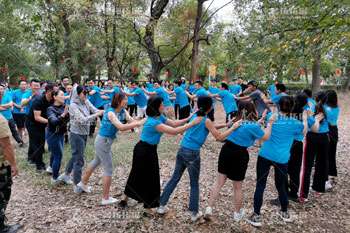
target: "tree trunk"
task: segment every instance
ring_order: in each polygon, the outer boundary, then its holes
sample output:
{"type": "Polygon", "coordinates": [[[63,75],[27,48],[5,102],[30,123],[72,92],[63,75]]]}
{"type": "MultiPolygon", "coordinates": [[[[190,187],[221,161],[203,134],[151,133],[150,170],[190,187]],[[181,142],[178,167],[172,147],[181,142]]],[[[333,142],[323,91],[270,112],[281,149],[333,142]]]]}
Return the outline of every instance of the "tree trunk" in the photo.
{"type": "Polygon", "coordinates": [[[65,30],[64,43],[64,48],[65,62],[70,75],[72,78],[75,74],[72,61],[72,55],[71,50],[72,52],[71,43],[71,37],[70,26],[67,14],[67,13],[64,9],[64,11],[61,17],[62,23],[65,30]]]}
{"type": "Polygon", "coordinates": [[[345,68],[345,74],[346,80],[342,86],[341,91],[346,92],[349,90],[350,82],[350,56],[348,56],[348,60],[345,68]]]}
{"type": "Polygon", "coordinates": [[[316,53],[314,59],[312,66],[312,92],[314,96],[320,89],[320,71],[321,55],[320,53],[316,53]]]}
{"type": "Polygon", "coordinates": [[[305,75],[306,83],[309,84],[308,73],[308,72],[307,68],[304,68],[305,75]]]}

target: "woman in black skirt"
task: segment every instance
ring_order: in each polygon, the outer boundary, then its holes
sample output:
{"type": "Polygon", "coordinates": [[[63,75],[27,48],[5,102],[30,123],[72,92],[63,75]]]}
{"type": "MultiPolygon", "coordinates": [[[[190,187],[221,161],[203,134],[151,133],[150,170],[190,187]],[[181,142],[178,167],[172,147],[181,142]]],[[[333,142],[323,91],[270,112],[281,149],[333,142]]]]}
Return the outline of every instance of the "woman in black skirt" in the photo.
{"type": "Polygon", "coordinates": [[[269,122],[264,132],[257,123],[258,117],[257,112],[253,104],[249,101],[241,101],[238,107],[238,110],[235,121],[242,119],[244,120],[243,124],[237,129],[231,132],[221,150],[219,157],[217,178],[211,190],[209,204],[205,211],[204,219],[210,219],[212,214],[212,209],[216,200],[218,199],[221,189],[226,182],[227,178],[231,180],[233,185],[235,206],[234,219],[237,222],[241,220],[243,216],[243,212],[241,208],[243,197],[243,192],[242,187],[246,172],[249,160],[249,156],[247,148],[253,145],[256,139],[260,139],[266,141],[270,138],[272,124],[276,121],[277,115],[270,117],[269,122]]]}
{"type": "Polygon", "coordinates": [[[148,119],[144,125],[140,140],[136,145],[133,152],[133,157],[132,168],[125,188],[123,200],[120,202],[120,206],[126,206],[129,197],[136,200],[140,203],[144,203],[144,215],[153,215],[155,212],[151,209],[159,206],[160,188],[160,180],[158,159],[157,150],[157,146],[163,133],[174,135],[181,133],[193,126],[199,123],[203,120],[203,116],[198,119],[186,124],[190,120],[193,115],[191,114],[188,118],[181,120],[172,120],[168,119],[163,115],[164,107],[162,98],[158,97],[151,97],[148,101],[146,112],[148,119]]]}

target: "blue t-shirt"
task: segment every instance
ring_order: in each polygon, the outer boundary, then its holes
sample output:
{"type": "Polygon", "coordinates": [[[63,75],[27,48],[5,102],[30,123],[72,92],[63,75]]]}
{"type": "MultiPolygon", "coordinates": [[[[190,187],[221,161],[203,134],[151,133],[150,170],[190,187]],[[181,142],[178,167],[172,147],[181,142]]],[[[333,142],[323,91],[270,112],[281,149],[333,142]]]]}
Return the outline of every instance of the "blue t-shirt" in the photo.
{"type": "Polygon", "coordinates": [[[249,147],[253,145],[256,139],[259,139],[264,136],[265,133],[257,123],[245,121],[240,127],[236,129],[231,132],[227,139],[228,140],[236,144],[237,145],[244,147],[249,147]]]}
{"type": "Polygon", "coordinates": [[[147,98],[144,93],[142,89],[139,87],[134,90],[134,91],[136,94],[134,97],[134,99],[136,103],[138,106],[138,107],[142,108],[146,106],[147,104],[147,98]]]}
{"type": "Polygon", "coordinates": [[[222,102],[224,109],[227,115],[228,114],[238,110],[237,105],[235,99],[232,95],[228,90],[222,90],[218,92],[218,94],[222,100],[222,102]]]}
{"type": "Polygon", "coordinates": [[[167,92],[161,87],[158,88],[154,90],[157,94],[157,96],[163,99],[164,108],[165,107],[166,107],[170,105],[171,105],[171,103],[167,92]]]}
{"type": "MultiPolygon", "coordinates": [[[[99,107],[103,106],[103,100],[102,100],[99,88],[97,86],[93,86],[92,90],[91,91],[96,91],[96,93],[90,96],[89,94],[88,99],[95,108],[101,108],[99,107]]],[[[89,86],[88,88],[87,86],[87,90],[90,91],[89,86]]]]}
{"type": "Polygon", "coordinates": [[[112,108],[108,108],[106,112],[104,113],[101,124],[101,127],[98,134],[101,136],[110,138],[115,139],[118,131],[118,128],[112,123],[111,122],[108,117],[108,113],[112,111],[117,117],[120,122],[122,123],[125,117],[125,109],[122,110],[120,114],[120,115],[112,108]]]}
{"type": "Polygon", "coordinates": [[[269,86],[268,89],[270,92],[270,97],[272,101],[272,98],[276,95],[275,90],[275,85],[273,84],[269,86]]]}
{"type": "Polygon", "coordinates": [[[186,83],[182,83],[181,86],[184,90],[186,89],[187,85],[186,83]]]}
{"type": "MultiPolygon", "coordinates": [[[[217,87],[213,88],[215,87],[209,87],[208,90],[211,94],[217,94],[219,92],[219,88],[217,87]]],[[[213,103],[217,103],[217,100],[215,99],[213,99],[213,103]]]]}
{"type": "MultiPolygon", "coordinates": [[[[42,94],[39,94],[39,95],[35,97],[24,107],[24,111],[26,115],[28,115],[32,105],[35,99],[40,95],[42,94]]],[[[23,94],[22,99],[28,99],[32,96],[32,92],[29,90],[28,89],[26,93],[24,93],[24,96],[23,94]]]]}
{"type": "MultiPolygon", "coordinates": [[[[134,105],[135,103],[134,96],[127,96],[128,100],[128,105],[134,105]]],[[[127,87],[125,91],[125,92],[129,93],[133,93],[135,91],[132,89],[129,90],[127,87]]]]}
{"type": "Polygon", "coordinates": [[[178,101],[179,106],[180,104],[180,109],[189,105],[189,102],[186,94],[183,88],[179,87],[176,87],[174,90],[176,94],[176,98],[178,101]]]}
{"type": "MultiPolygon", "coordinates": [[[[329,110],[325,108],[325,109],[327,116],[327,120],[325,116],[322,121],[321,123],[320,121],[319,128],[319,129],[317,133],[325,133],[329,132],[329,126],[328,128],[329,122],[329,120],[332,121],[333,117],[334,119],[332,111],[329,110]]],[[[315,123],[315,116],[311,117],[308,117],[308,126],[309,130],[307,131],[311,132],[311,128],[315,123]]]]}
{"type": "MultiPolygon", "coordinates": [[[[120,92],[119,87],[115,86],[112,88],[114,92],[110,93],[108,93],[108,94],[110,98],[109,100],[108,98],[108,102],[111,102],[113,98],[116,94],[120,92]]],[[[106,89],[109,90],[111,90],[111,88],[106,89]]]]}
{"type": "MultiPolygon", "coordinates": [[[[173,108],[175,108],[175,102],[176,98],[175,100],[170,100],[172,104],[173,108]]],[[[175,96],[170,94],[169,96],[170,98],[169,99],[175,96]]]]}
{"type": "MultiPolygon", "coordinates": [[[[12,98],[13,102],[17,104],[17,105],[21,105],[22,98],[23,96],[27,91],[26,89],[23,93],[20,89],[16,89],[16,90],[12,92],[12,98]]],[[[16,114],[24,114],[24,109],[17,108],[16,106],[13,106],[13,113],[16,114]]]]}
{"type": "MultiPolygon", "coordinates": [[[[113,93],[105,93],[103,96],[109,97],[109,99],[102,99],[102,95],[101,97],[103,105],[110,103],[111,103],[111,101],[114,95],[114,91],[113,93]]],[[[107,89],[100,89],[101,91],[105,91],[107,89]]]]}
{"type": "MultiPolygon", "coordinates": [[[[1,105],[7,104],[11,102],[12,102],[12,100],[10,92],[5,92],[4,96],[3,96],[1,101],[1,105]]],[[[6,119],[7,120],[13,119],[12,118],[11,107],[3,111],[0,111],[0,112],[6,119]]]]}
{"type": "MultiPolygon", "coordinates": [[[[203,95],[208,95],[208,94],[204,87],[200,88],[202,89],[196,90],[195,90],[194,94],[196,94],[198,98],[203,95]]],[[[214,103],[212,106],[212,109],[214,109],[214,103]]]]}
{"type": "MultiPolygon", "coordinates": [[[[283,116],[278,113],[278,118],[272,126],[270,139],[267,141],[265,141],[258,155],[270,160],[279,163],[284,164],[288,162],[290,157],[290,150],[293,143],[295,137],[299,135],[303,131],[304,127],[302,123],[294,118],[290,117],[283,116]]],[[[274,114],[270,112],[267,116],[267,121],[274,114]]]]}
{"type": "Polygon", "coordinates": [[[316,101],[311,98],[308,98],[308,100],[307,104],[304,108],[304,111],[306,109],[310,109],[314,112],[315,111],[316,101]]]}
{"type": "MultiPolygon", "coordinates": [[[[330,126],[337,126],[337,122],[339,115],[339,111],[340,111],[339,107],[334,108],[332,107],[327,106],[329,105],[324,105],[324,107],[326,110],[327,112],[327,110],[332,112],[332,114],[331,118],[326,119],[328,120],[329,127],[330,126]]],[[[326,113],[328,114],[328,112],[326,113]]],[[[328,117],[328,115],[326,116],[328,117]]]]}
{"type": "MultiPolygon", "coordinates": [[[[65,100],[66,104],[70,105],[70,99],[67,99],[65,100]]],[[[67,92],[63,94],[65,95],[63,96],[69,96],[71,95],[67,92]]]]}
{"type": "Polygon", "coordinates": [[[156,126],[163,123],[167,121],[167,119],[164,115],[160,114],[158,121],[155,117],[149,117],[149,115],[145,124],[144,124],[142,132],[141,137],[140,139],[145,142],[146,142],[151,145],[155,145],[159,144],[160,138],[163,134],[162,132],[157,131],[156,126]]]}
{"type": "MultiPolygon", "coordinates": [[[[206,128],[205,123],[206,118],[207,120],[207,116],[205,116],[201,123],[198,124],[194,126],[187,130],[185,135],[181,143],[181,146],[191,150],[199,151],[202,146],[204,143],[210,131],[206,128]]],[[[190,121],[191,123],[197,116],[197,114],[194,114],[190,121]]]]}
{"type": "Polygon", "coordinates": [[[242,92],[242,87],[241,86],[237,84],[235,87],[235,85],[231,85],[229,88],[230,92],[235,95],[237,95],[241,90],[242,92]]]}
{"type": "Polygon", "coordinates": [[[193,85],[189,84],[188,87],[189,90],[188,90],[191,95],[195,90],[195,85],[191,84],[193,85]]]}
{"type": "Polygon", "coordinates": [[[154,91],[154,84],[152,83],[147,83],[147,88],[146,86],[147,90],[147,91],[152,92],[154,91]]]}
{"type": "MultiPolygon", "coordinates": [[[[276,95],[276,94],[272,96],[271,97],[271,101],[275,103],[278,111],[280,111],[279,105],[279,101],[282,97],[283,96],[281,92],[280,94],[276,95]]],[[[287,96],[286,93],[285,96],[287,96]]]]}

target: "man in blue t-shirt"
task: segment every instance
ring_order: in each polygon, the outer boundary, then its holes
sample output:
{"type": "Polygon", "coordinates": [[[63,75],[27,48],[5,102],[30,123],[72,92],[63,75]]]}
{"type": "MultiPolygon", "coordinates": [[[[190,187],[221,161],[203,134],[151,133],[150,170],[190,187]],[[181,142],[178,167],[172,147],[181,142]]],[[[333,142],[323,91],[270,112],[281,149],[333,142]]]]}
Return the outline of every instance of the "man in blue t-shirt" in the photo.
{"type": "Polygon", "coordinates": [[[111,79],[110,79],[107,81],[108,89],[101,92],[101,96],[102,95],[108,94],[109,98],[105,98],[104,102],[105,104],[105,110],[107,110],[108,109],[113,98],[116,94],[120,92],[120,91],[119,87],[114,85],[114,81],[111,79]]]}
{"type": "MultiPolygon", "coordinates": [[[[103,100],[101,97],[101,93],[99,88],[95,85],[93,80],[88,78],[89,79],[86,79],[87,88],[86,88],[88,92],[88,99],[94,107],[100,110],[104,110],[103,107],[103,100]]],[[[89,137],[92,138],[93,138],[94,133],[97,122],[97,118],[96,120],[90,123],[90,128],[89,137]]],[[[102,120],[102,116],[100,116],[100,120],[102,120]]]]}
{"type": "Polygon", "coordinates": [[[20,80],[19,83],[19,89],[17,89],[12,92],[13,108],[13,117],[14,121],[17,126],[17,128],[19,135],[22,139],[23,141],[23,132],[25,124],[25,115],[24,108],[21,107],[21,103],[23,95],[26,93],[27,89],[27,82],[24,80],[20,80]]]}
{"type": "Polygon", "coordinates": [[[238,96],[240,96],[242,93],[242,88],[241,86],[237,84],[237,79],[235,78],[233,79],[233,83],[229,88],[229,92],[230,90],[231,94],[238,96]]]}
{"type": "Polygon", "coordinates": [[[274,85],[274,90],[272,91],[271,89],[270,100],[265,100],[265,103],[270,104],[275,104],[277,108],[278,113],[279,111],[279,101],[282,97],[288,95],[285,93],[286,89],[285,85],[277,83],[277,84],[274,85]],[[273,93],[275,94],[272,94],[273,93]]]}
{"type": "Polygon", "coordinates": [[[306,94],[308,98],[307,102],[308,100],[307,104],[304,109],[312,109],[310,110],[315,111],[316,101],[312,99],[312,91],[308,89],[304,89],[302,93],[306,94]]]}
{"type": "Polygon", "coordinates": [[[175,85],[174,91],[176,95],[176,99],[178,100],[179,108],[179,119],[181,120],[187,118],[190,114],[191,108],[186,94],[184,89],[181,86],[181,81],[178,80],[174,82],[174,87],[175,85]]]}
{"type": "Polygon", "coordinates": [[[12,97],[10,92],[6,92],[5,87],[5,85],[1,84],[0,85],[0,113],[5,117],[8,122],[9,127],[11,131],[13,137],[20,146],[21,147],[25,147],[24,143],[20,136],[19,135],[12,115],[11,108],[13,105],[12,97]]]}
{"type": "Polygon", "coordinates": [[[220,91],[216,94],[211,94],[210,96],[222,102],[224,109],[226,113],[226,123],[230,121],[236,114],[238,110],[236,103],[236,101],[232,94],[228,91],[228,87],[226,83],[221,83],[220,87],[220,91]]]}
{"type": "MultiPolygon", "coordinates": [[[[137,105],[137,119],[142,119],[146,114],[147,102],[147,98],[144,92],[140,87],[140,85],[138,81],[134,81],[133,83],[132,81],[132,87],[134,91],[129,93],[126,93],[127,96],[133,96],[134,98],[134,100],[137,105]]],[[[138,130],[139,129],[135,128],[135,132],[138,132],[138,130]]]]}
{"type": "MultiPolygon", "coordinates": [[[[211,94],[217,94],[219,91],[219,87],[218,89],[216,80],[213,80],[212,82],[212,86],[208,88],[208,92],[211,94]]],[[[213,102],[213,103],[217,103],[217,101],[214,97],[213,102]]]]}
{"type": "Polygon", "coordinates": [[[164,113],[163,115],[169,119],[173,119],[175,118],[174,113],[174,109],[169,98],[169,95],[173,93],[169,91],[162,87],[161,86],[161,81],[154,81],[154,91],[152,92],[147,91],[143,86],[142,89],[148,96],[157,96],[163,99],[164,109],[164,113]]]}

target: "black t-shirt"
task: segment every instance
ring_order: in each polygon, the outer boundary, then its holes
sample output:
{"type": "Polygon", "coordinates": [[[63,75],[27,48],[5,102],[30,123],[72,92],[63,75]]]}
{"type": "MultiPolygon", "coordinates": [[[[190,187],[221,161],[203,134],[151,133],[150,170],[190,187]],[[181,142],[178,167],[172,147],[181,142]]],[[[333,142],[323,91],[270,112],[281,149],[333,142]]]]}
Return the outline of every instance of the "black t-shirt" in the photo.
{"type": "Polygon", "coordinates": [[[248,88],[248,85],[242,83],[240,86],[241,86],[242,90],[242,92],[248,88]]]}
{"type": "Polygon", "coordinates": [[[59,90],[62,90],[65,94],[66,92],[65,86],[64,88],[61,84],[59,87],[59,90]]]}
{"type": "Polygon", "coordinates": [[[34,111],[41,111],[41,117],[47,119],[47,108],[51,105],[50,102],[48,102],[45,95],[40,95],[42,96],[38,96],[34,101],[28,114],[28,118],[30,122],[31,123],[36,126],[41,128],[45,128],[47,124],[45,123],[41,123],[35,120],[34,115],[34,111]]]}

